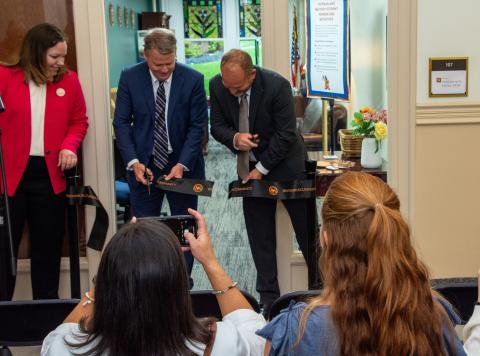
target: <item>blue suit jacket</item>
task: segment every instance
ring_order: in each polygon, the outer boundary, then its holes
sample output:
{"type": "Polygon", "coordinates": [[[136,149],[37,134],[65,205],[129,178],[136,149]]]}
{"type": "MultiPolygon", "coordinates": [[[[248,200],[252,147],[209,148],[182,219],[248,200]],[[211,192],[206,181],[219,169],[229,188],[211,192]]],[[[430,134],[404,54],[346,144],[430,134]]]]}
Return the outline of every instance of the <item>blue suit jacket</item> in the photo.
{"type": "MultiPolygon", "coordinates": [[[[187,66],[177,62],[173,73],[168,105],[167,123],[170,142],[173,152],[169,154],[169,161],[165,170],[169,171],[172,166],[179,162],[189,169],[184,173],[184,177],[205,179],[205,171],[201,145],[204,131],[208,120],[207,103],[204,87],[203,75],[187,66]]],[[[155,101],[151,77],[146,61],[123,70],[119,82],[116,101],[116,106],[113,125],[115,129],[117,145],[125,164],[136,158],[142,163],[149,164],[153,149],[153,133],[155,101]]]]}

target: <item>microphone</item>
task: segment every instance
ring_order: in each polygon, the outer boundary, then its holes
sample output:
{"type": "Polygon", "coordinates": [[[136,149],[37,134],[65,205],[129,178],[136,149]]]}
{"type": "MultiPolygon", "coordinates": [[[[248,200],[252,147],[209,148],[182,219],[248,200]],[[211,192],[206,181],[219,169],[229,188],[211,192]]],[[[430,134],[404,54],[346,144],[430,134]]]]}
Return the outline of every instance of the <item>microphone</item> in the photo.
{"type": "Polygon", "coordinates": [[[0,95],[0,112],[4,112],[5,110],[4,104],[0,95]]]}

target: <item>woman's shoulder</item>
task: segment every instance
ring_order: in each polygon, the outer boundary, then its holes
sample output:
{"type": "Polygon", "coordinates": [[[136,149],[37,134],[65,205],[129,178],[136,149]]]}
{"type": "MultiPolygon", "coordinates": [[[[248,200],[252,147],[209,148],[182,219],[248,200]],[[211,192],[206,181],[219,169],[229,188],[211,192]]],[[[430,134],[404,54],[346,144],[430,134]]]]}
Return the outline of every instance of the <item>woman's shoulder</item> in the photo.
{"type": "Polygon", "coordinates": [[[96,340],[83,347],[76,348],[70,347],[67,343],[75,345],[85,340],[86,335],[80,329],[79,324],[75,323],[62,323],[54,330],[47,335],[43,342],[40,355],[43,356],[68,356],[85,353],[91,348],[95,347],[98,341],[96,340]]]}
{"type": "MultiPolygon", "coordinates": [[[[292,301],[290,305],[286,308],[281,311],[268,325],[287,325],[293,327],[299,323],[304,312],[307,307],[307,303],[303,302],[298,302],[296,303],[292,301]]],[[[328,321],[331,317],[331,309],[330,305],[324,304],[319,305],[312,309],[307,319],[307,324],[314,324],[316,325],[323,324],[328,321]]]]}
{"type": "MultiPolygon", "coordinates": [[[[306,303],[300,302],[291,305],[285,309],[266,326],[261,330],[256,333],[269,340],[276,355],[284,354],[288,356],[296,343],[301,319],[307,305],[306,303]]],[[[305,331],[302,337],[302,341],[298,345],[303,353],[308,351],[317,352],[328,350],[335,350],[336,346],[336,338],[335,329],[331,317],[331,307],[328,305],[319,305],[314,308],[308,316],[305,327],[305,331]]]]}
{"type": "Polygon", "coordinates": [[[50,356],[57,355],[62,356],[67,355],[71,355],[70,349],[65,342],[66,340],[70,340],[72,337],[80,332],[78,324],[74,323],[64,323],[59,325],[56,329],[50,332],[46,337],[43,342],[41,350],[41,356],[50,356]]]}
{"type": "Polygon", "coordinates": [[[23,80],[23,72],[21,68],[17,65],[13,66],[11,66],[0,64],[0,78],[2,78],[2,81],[11,77],[18,76],[16,75],[21,75],[23,80]]]}
{"type": "Polygon", "coordinates": [[[70,69],[68,69],[62,76],[59,82],[78,82],[78,74],[74,71],[70,69]]]}
{"type": "Polygon", "coordinates": [[[213,356],[222,355],[237,356],[250,356],[263,354],[265,344],[265,340],[254,333],[263,327],[267,323],[261,314],[249,309],[240,309],[225,315],[222,321],[217,322],[215,339],[211,355],[213,356]]]}

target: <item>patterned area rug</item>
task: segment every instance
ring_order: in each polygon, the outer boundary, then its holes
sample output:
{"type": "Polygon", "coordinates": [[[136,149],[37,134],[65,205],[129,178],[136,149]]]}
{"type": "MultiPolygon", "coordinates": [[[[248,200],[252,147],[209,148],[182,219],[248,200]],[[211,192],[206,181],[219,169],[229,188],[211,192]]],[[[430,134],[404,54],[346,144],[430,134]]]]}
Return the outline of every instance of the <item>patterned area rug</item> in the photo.
{"type": "MultiPolygon", "coordinates": [[[[237,179],[235,156],[227,148],[210,138],[206,160],[206,178],[215,182],[212,198],[200,197],[198,209],[205,217],[210,234],[212,238],[217,256],[226,271],[234,281],[238,281],[239,287],[253,295],[258,299],[258,295],[255,290],[256,271],[251,254],[244,222],[242,207],[242,200],[239,198],[227,199],[228,184],[233,180],[237,179]]],[[[192,274],[194,282],[194,289],[211,289],[210,283],[200,264],[195,262],[192,274]]]]}

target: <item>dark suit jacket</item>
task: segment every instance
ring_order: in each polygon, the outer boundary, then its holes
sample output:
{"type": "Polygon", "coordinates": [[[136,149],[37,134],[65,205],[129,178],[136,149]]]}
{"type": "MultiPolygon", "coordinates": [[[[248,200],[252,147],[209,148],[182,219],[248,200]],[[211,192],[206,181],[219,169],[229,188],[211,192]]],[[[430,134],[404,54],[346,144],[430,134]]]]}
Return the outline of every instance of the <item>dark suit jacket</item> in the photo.
{"type": "MultiPolygon", "coordinates": [[[[256,76],[252,84],[249,105],[249,129],[250,133],[259,135],[259,146],[252,151],[256,158],[270,172],[264,179],[279,181],[305,178],[305,165],[306,153],[302,139],[296,129],[296,123],[291,86],[287,80],[275,72],[265,69],[256,67],[256,76]]],[[[239,105],[238,98],[230,94],[228,90],[222,84],[221,76],[217,75],[210,81],[211,119],[211,133],[214,138],[229,148],[234,153],[238,152],[233,146],[233,137],[238,131],[239,105]]]]}
{"type": "MultiPolygon", "coordinates": [[[[177,63],[173,73],[168,105],[167,123],[170,142],[173,152],[169,154],[168,170],[175,164],[180,163],[187,167],[190,172],[185,172],[184,176],[188,177],[204,179],[205,173],[201,144],[204,130],[208,119],[207,104],[204,87],[203,75],[183,64],[177,63]]],[[[125,69],[121,74],[118,87],[115,112],[113,125],[115,130],[117,144],[125,164],[136,158],[142,163],[147,164],[150,160],[153,148],[153,132],[155,100],[151,77],[146,61],[125,69]]]]}

